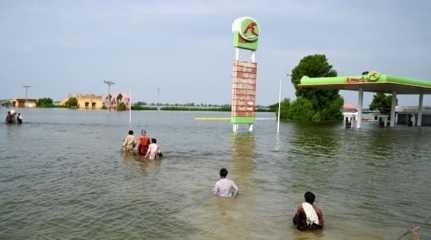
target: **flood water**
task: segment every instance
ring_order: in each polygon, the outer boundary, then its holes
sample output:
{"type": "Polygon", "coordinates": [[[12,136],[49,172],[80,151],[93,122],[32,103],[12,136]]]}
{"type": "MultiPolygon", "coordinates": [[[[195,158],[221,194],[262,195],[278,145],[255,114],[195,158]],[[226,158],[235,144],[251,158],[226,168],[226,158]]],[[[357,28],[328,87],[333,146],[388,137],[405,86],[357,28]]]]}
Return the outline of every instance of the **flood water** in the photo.
{"type": "MultiPolygon", "coordinates": [[[[275,135],[276,122],[269,120],[256,121],[254,134],[232,134],[229,121],[195,121],[196,116],[228,116],[229,113],[133,111],[133,127],[137,133],[142,127],[159,140],[164,157],[161,161],[144,161],[138,157],[123,155],[120,150],[121,141],[128,129],[128,112],[80,111],[60,109],[22,109],[25,123],[21,126],[0,124],[0,239],[242,239],[397,239],[412,225],[420,225],[423,239],[431,239],[431,128],[410,128],[380,129],[366,126],[359,130],[345,130],[339,125],[317,127],[282,122],[279,137],[275,135]],[[326,225],[323,232],[301,233],[290,224],[296,206],[302,202],[304,192],[310,190],[316,194],[318,206],[323,209],[326,225]],[[239,198],[226,200],[213,197],[211,190],[218,177],[220,167],[228,167],[230,177],[240,186],[239,198]]],[[[273,117],[272,113],[262,113],[257,117],[273,117]]],[[[0,109],[3,117],[6,110],[0,109]]]]}

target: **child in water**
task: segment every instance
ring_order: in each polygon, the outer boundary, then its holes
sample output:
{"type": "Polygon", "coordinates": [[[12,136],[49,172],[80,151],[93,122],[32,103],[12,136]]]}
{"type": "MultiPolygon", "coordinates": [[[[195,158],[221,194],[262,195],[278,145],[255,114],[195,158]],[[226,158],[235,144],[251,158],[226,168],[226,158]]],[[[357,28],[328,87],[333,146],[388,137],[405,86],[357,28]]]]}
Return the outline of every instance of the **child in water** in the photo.
{"type": "Polygon", "coordinates": [[[138,152],[141,155],[146,155],[146,154],[148,150],[149,146],[151,143],[150,137],[148,136],[146,131],[142,129],[141,132],[141,136],[139,137],[138,152]]]}
{"type": "Polygon", "coordinates": [[[220,175],[220,180],[217,181],[214,187],[213,192],[216,196],[229,198],[230,197],[235,197],[239,194],[239,189],[235,183],[235,182],[227,178],[228,172],[226,168],[222,168],[219,173],[220,175]]]}
{"type": "Polygon", "coordinates": [[[18,113],[17,118],[16,116],[17,122],[18,124],[22,124],[23,120],[22,114],[20,113],[18,113]]]}
{"type": "Polygon", "coordinates": [[[136,144],[135,138],[133,134],[134,134],[133,130],[129,130],[128,134],[125,138],[122,145],[123,150],[129,152],[133,152],[133,150],[136,144]]]}
{"type": "Polygon", "coordinates": [[[322,229],[324,225],[323,213],[320,208],[316,207],[314,204],[315,199],[315,195],[311,192],[306,192],[304,195],[305,201],[299,206],[295,215],[293,219],[293,222],[297,229],[301,231],[312,230],[322,229]]]}
{"type": "Polygon", "coordinates": [[[147,154],[146,152],[145,158],[150,158],[148,159],[153,160],[157,158],[162,156],[159,145],[157,144],[157,140],[155,138],[151,138],[151,142],[152,142],[148,147],[147,154]]]}

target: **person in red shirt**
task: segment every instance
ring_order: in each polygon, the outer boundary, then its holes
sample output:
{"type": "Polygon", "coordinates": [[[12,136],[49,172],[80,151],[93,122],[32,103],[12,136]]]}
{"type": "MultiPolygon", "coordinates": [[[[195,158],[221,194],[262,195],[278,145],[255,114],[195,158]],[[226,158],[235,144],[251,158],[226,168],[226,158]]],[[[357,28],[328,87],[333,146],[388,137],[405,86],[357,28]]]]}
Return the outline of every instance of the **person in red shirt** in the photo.
{"type": "Polygon", "coordinates": [[[150,138],[145,130],[141,130],[141,135],[138,140],[138,153],[141,155],[146,155],[149,146],[151,142],[150,143],[150,138]]]}
{"type": "Polygon", "coordinates": [[[315,200],[315,195],[311,192],[306,192],[304,195],[305,201],[298,207],[295,215],[293,219],[293,222],[297,229],[301,231],[323,229],[324,223],[323,214],[321,209],[317,207],[313,204],[315,200]]]}

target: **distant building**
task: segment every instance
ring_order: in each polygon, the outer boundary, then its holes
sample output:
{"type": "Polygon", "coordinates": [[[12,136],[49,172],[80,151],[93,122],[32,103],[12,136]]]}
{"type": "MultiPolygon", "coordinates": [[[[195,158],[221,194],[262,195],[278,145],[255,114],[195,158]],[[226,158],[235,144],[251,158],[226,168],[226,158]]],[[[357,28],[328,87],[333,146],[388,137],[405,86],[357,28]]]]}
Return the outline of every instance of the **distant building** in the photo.
{"type": "Polygon", "coordinates": [[[69,98],[74,97],[77,99],[78,103],[78,107],[81,109],[101,109],[103,106],[103,97],[92,94],[85,95],[81,94],[76,94],[78,95],[71,95],[67,96],[64,100],[60,102],[60,105],[64,105],[69,98]]]}
{"type": "Polygon", "coordinates": [[[346,128],[351,128],[352,126],[352,125],[356,124],[358,116],[358,109],[355,105],[348,103],[344,103],[343,108],[343,126],[346,128]]]}
{"type": "Polygon", "coordinates": [[[88,109],[101,109],[103,106],[103,100],[102,96],[98,96],[91,94],[93,95],[77,95],[76,97],[78,101],[78,104],[79,108],[88,109]]]}
{"type": "Polygon", "coordinates": [[[129,110],[131,103],[131,98],[127,95],[129,94],[118,92],[120,93],[115,93],[111,95],[107,95],[104,100],[104,104],[107,109],[112,110],[118,110],[121,103],[122,105],[122,102],[125,106],[127,110],[129,110]]]}
{"type": "Polygon", "coordinates": [[[16,99],[12,99],[11,102],[12,106],[18,108],[34,108],[38,105],[37,104],[38,99],[22,98],[14,98],[16,99]]]}
{"type": "MultiPolygon", "coordinates": [[[[396,106],[395,110],[396,114],[396,123],[400,125],[417,126],[418,122],[418,107],[416,106],[396,106]]],[[[422,126],[431,126],[431,107],[425,106],[423,107],[422,118],[422,126]]]]}

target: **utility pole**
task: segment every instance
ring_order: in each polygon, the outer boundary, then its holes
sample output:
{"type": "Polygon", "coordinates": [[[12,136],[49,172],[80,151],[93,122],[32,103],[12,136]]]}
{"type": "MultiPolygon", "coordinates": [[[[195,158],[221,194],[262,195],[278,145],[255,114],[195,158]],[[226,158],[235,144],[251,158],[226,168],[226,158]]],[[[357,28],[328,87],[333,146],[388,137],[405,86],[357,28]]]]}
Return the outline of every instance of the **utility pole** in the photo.
{"type": "MultiPolygon", "coordinates": [[[[280,122],[281,103],[282,84],[282,78],[280,78],[279,84],[279,88],[278,107],[277,125],[277,134],[279,134],[280,122]]],[[[285,75],[288,77],[292,76],[288,73],[285,75]]]]}
{"type": "Polygon", "coordinates": [[[160,111],[159,100],[160,102],[160,88],[157,88],[157,103],[156,103],[158,111],[160,111]]]}
{"type": "Polygon", "coordinates": [[[109,104],[108,108],[110,112],[111,108],[111,100],[112,102],[111,97],[112,99],[111,90],[111,86],[115,84],[116,83],[112,81],[108,81],[104,80],[104,82],[108,87],[108,96],[109,104]]]}
{"type": "Polygon", "coordinates": [[[23,85],[23,88],[25,88],[25,99],[29,98],[28,97],[28,89],[32,87],[31,85],[23,85]]]}

